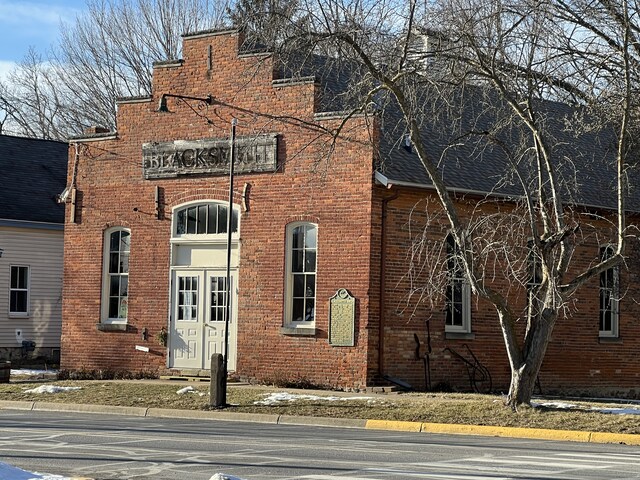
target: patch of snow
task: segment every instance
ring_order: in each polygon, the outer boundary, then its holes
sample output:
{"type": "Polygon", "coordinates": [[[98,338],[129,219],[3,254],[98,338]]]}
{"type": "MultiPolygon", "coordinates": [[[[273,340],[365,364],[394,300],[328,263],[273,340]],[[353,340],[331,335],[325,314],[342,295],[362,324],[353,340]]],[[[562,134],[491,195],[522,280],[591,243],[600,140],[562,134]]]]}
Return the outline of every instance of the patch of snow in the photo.
{"type": "Polygon", "coordinates": [[[188,386],[178,390],[176,393],[180,395],[187,393],[193,392],[197,392],[192,386],[188,386]]]}
{"type": "Polygon", "coordinates": [[[42,385],[33,389],[25,390],[24,393],[33,393],[37,394],[50,393],[52,394],[65,392],[74,391],[82,389],[82,387],[70,387],[50,385],[42,385]]]}
{"type": "Polygon", "coordinates": [[[244,480],[239,477],[237,477],[229,475],[222,473],[216,473],[216,474],[212,476],[209,480],[244,480]]]}
{"type": "Polygon", "coordinates": [[[628,415],[640,415],[640,407],[617,408],[603,407],[582,407],[578,405],[562,402],[552,402],[538,403],[532,402],[531,405],[535,408],[543,407],[544,408],[564,410],[569,409],[589,410],[592,411],[605,414],[628,415]]]}
{"type": "Polygon", "coordinates": [[[623,414],[640,415],[640,408],[628,407],[630,408],[612,408],[592,407],[592,410],[598,411],[599,413],[610,414],[616,414],[618,415],[623,414]]]}
{"type": "Polygon", "coordinates": [[[562,402],[549,402],[541,403],[531,402],[531,405],[536,408],[540,408],[541,407],[551,409],[572,409],[581,408],[577,406],[578,405],[562,402]]]}
{"type": "Polygon", "coordinates": [[[275,392],[273,393],[265,394],[265,399],[253,402],[254,404],[261,405],[274,405],[283,402],[294,402],[298,400],[323,401],[332,402],[341,401],[364,400],[369,402],[374,399],[371,397],[360,396],[352,397],[324,396],[320,396],[303,394],[294,394],[286,392],[275,392]]]}
{"type": "Polygon", "coordinates": [[[47,370],[25,369],[13,369],[9,372],[11,376],[35,376],[47,374],[53,375],[57,375],[58,370],[47,370]]]}
{"type": "Polygon", "coordinates": [[[5,463],[0,462],[0,479],[5,480],[70,480],[69,478],[57,475],[43,474],[33,472],[29,472],[5,463]]]}

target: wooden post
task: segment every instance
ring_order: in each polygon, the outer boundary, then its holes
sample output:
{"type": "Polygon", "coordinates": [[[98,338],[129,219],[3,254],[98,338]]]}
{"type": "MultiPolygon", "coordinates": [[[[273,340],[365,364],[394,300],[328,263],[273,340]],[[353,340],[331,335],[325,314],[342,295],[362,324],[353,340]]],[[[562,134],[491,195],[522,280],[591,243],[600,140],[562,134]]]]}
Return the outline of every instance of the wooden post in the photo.
{"type": "Polygon", "coordinates": [[[224,369],[223,354],[216,353],[211,356],[210,388],[210,406],[217,408],[221,408],[225,407],[226,400],[224,380],[225,380],[224,369]]]}

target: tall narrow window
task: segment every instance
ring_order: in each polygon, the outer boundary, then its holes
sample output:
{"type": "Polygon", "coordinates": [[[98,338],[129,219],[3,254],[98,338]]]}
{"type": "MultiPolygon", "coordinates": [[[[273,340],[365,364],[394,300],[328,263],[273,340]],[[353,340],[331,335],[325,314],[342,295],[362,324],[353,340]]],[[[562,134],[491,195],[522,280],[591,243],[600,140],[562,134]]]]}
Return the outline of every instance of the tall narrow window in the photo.
{"type": "Polygon", "coordinates": [[[529,312],[531,316],[537,315],[540,311],[539,307],[540,303],[539,292],[542,281],[542,270],[541,259],[535,245],[534,241],[530,239],[527,243],[527,261],[528,273],[527,288],[529,312]]]}
{"type": "Polygon", "coordinates": [[[128,286],[129,266],[130,244],[130,232],[124,229],[117,228],[108,230],[105,235],[105,247],[103,293],[103,322],[108,323],[123,323],[127,321],[128,313],[128,286]]]}
{"type": "MultiPolygon", "coordinates": [[[[618,337],[618,326],[619,286],[619,268],[615,266],[600,273],[600,291],[599,337],[618,337]]],[[[614,251],[613,246],[609,245],[600,248],[600,256],[601,260],[605,260],[614,256],[614,251]]]]}
{"type": "Polygon", "coordinates": [[[12,315],[19,315],[24,316],[28,315],[29,309],[29,266],[10,266],[10,273],[9,306],[9,313],[12,315]]]}
{"type": "Polygon", "coordinates": [[[316,266],[317,246],[317,226],[309,223],[298,223],[287,226],[287,295],[286,324],[293,327],[310,327],[315,325],[316,266]]]}
{"type": "Polygon", "coordinates": [[[445,331],[452,332],[468,333],[471,331],[470,310],[470,287],[464,275],[464,270],[461,261],[459,249],[452,235],[448,235],[446,239],[447,249],[447,267],[449,279],[446,292],[446,312],[445,331]]]}

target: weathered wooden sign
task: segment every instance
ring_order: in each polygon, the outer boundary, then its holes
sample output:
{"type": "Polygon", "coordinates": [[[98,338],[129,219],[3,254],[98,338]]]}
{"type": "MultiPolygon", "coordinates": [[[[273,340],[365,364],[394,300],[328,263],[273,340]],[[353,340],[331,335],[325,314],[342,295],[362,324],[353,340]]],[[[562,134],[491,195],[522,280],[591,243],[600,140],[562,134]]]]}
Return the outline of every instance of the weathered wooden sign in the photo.
{"type": "MultiPolygon", "coordinates": [[[[203,139],[201,140],[177,140],[170,142],[151,142],[142,144],[143,175],[145,179],[170,178],[185,175],[207,174],[212,175],[225,175],[229,173],[230,140],[226,139],[203,139]]],[[[234,168],[235,173],[246,173],[275,171],[277,167],[277,135],[272,134],[249,137],[240,137],[235,140],[236,160],[234,168]]]]}

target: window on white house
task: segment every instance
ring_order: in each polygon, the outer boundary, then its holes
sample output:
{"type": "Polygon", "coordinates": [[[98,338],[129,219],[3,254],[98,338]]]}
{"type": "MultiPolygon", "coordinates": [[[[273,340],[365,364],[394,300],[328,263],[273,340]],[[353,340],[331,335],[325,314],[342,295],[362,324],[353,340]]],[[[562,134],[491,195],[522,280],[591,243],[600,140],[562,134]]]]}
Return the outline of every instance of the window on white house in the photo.
{"type": "Polygon", "coordinates": [[[128,288],[130,245],[130,232],[123,228],[108,229],[105,235],[103,293],[102,319],[103,323],[126,323],[128,315],[128,288]]]}
{"type": "MultiPolygon", "coordinates": [[[[599,320],[599,337],[618,337],[619,299],[619,268],[615,266],[600,273],[600,284],[599,295],[600,299],[599,320]]],[[[606,260],[614,255],[614,248],[610,245],[600,247],[600,256],[601,260],[606,260]]]]}
{"type": "Polygon", "coordinates": [[[9,312],[12,315],[28,315],[29,309],[29,288],[30,284],[29,273],[29,266],[17,266],[13,265],[10,267],[9,312]]]}
{"type": "Polygon", "coordinates": [[[287,300],[285,312],[287,325],[293,327],[315,327],[315,310],[317,255],[317,226],[309,223],[296,223],[287,226],[287,300]]]}
{"type": "MultiPolygon", "coordinates": [[[[203,203],[189,206],[177,210],[175,217],[175,236],[190,235],[201,235],[222,234],[227,233],[228,217],[228,208],[226,204],[214,203],[203,203]]],[[[237,209],[232,209],[232,233],[238,232],[238,213],[237,209]]]]}
{"type": "Polygon", "coordinates": [[[452,235],[448,235],[446,239],[447,253],[447,267],[449,279],[446,291],[446,312],[445,331],[450,332],[471,333],[471,296],[470,287],[465,277],[460,255],[460,251],[452,235]]]}

